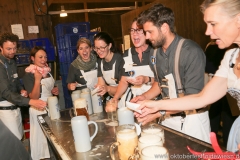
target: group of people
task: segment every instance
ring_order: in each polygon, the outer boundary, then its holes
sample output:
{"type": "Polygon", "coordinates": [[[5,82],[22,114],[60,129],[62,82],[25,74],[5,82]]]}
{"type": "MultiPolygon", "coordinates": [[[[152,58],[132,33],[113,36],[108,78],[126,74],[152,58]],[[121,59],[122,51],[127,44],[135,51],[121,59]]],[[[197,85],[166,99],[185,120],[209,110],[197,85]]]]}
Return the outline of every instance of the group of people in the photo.
{"type": "MultiPolygon", "coordinates": [[[[112,38],[107,32],[100,32],[94,36],[94,46],[92,46],[90,41],[84,37],[78,40],[77,45],[78,57],[70,64],[67,82],[67,86],[70,91],[87,87],[91,89],[98,88],[98,95],[102,96],[107,95],[107,99],[111,101],[119,101],[115,108],[125,107],[125,102],[130,101],[136,103],[140,103],[140,108],[143,114],[135,113],[136,119],[144,125],[158,118],[161,123],[166,126],[206,142],[210,142],[209,134],[210,128],[208,113],[206,106],[216,101],[225,95],[227,92],[237,100],[240,108],[240,86],[239,82],[240,72],[240,63],[239,48],[235,48],[227,51],[221,63],[212,80],[204,86],[204,75],[206,62],[206,58],[203,50],[193,41],[182,37],[176,34],[174,30],[174,14],[171,9],[161,4],[157,4],[142,12],[136,19],[131,22],[130,34],[133,47],[125,51],[123,55],[118,51],[112,38]]],[[[31,126],[31,155],[33,159],[49,158],[49,153],[46,140],[37,121],[37,115],[45,113],[46,102],[47,98],[53,95],[58,95],[58,88],[54,86],[54,80],[49,72],[45,50],[40,47],[34,47],[31,52],[31,59],[34,66],[29,66],[23,79],[24,88],[20,83],[17,73],[17,68],[13,58],[17,48],[18,37],[10,33],[5,33],[0,36],[0,70],[1,74],[0,81],[0,119],[7,128],[20,140],[23,134],[22,129],[21,118],[19,106],[30,106],[30,122],[34,127],[31,126]]],[[[240,1],[236,0],[204,0],[201,6],[201,10],[204,15],[204,20],[207,25],[207,29],[205,34],[214,39],[219,48],[226,48],[234,43],[240,46],[240,1]]],[[[240,142],[240,118],[237,118],[232,127],[228,139],[227,150],[234,152],[239,149],[238,145],[240,142]]],[[[106,106],[106,112],[113,110],[110,106],[106,106]]]]}

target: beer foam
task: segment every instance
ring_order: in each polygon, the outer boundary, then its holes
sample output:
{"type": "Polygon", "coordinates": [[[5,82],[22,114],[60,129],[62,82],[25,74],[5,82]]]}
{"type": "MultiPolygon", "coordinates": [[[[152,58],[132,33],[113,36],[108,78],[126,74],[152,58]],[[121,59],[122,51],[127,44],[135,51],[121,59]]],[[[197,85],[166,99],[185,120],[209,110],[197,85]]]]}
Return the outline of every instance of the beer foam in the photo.
{"type": "Polygon", "coordinates": [[[84,98],[78,98],[80,99],[76,99],[74,102],[74,107],[77,108],[85,108],[87,105],[86,99],[84,98]]]}
{"type": "Polygon", "coordinates": [[[157,158],[154,156],[157,154],[166,154],[168,153],[166,148],[159,146],[155,145],[157,146],[149,146],[142,149],[142,155],[145,156],[153,158],[157,158]]]}
{"type": "Polygon", "coordinates": [[[139,139],[140,142],[143,143],[149,143],[147,144],[152,143],[150,144],[156,143],[161,141],[161,138],[159,136],[155,135],[143,135],[145,136],[141,136],[139,139]]]}
{"type": "Polygon", "coordinates": [[[134,131],[136,130],[128,129],[124,129],[120,131],[118,131],[117,136],[117,138],[126,139],[131,139],[137,136],[136,132],[134,131]]]}
{"type": "Polygon", "coordinates": [[[161,132],[161,129],[157,128],[152,128],[150,129],[144,129],[143,132],[146,133],[151,134],[155,134],[161,132]]]}

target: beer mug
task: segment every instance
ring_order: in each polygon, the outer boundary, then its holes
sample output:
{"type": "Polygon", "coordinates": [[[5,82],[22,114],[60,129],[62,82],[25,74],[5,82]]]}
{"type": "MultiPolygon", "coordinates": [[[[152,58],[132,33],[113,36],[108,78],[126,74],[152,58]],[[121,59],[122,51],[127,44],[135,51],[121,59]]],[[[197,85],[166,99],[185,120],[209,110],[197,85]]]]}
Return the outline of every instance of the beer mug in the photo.
{"type": "Polygon", "coordinates": [[[58,98],[55,96],[50,96],[52,97],[48,97],[47,101],[48,105],[48,109],[47,107],[46,109],[48,112],[51,119],[59,119],[60,117],[59,107],[58,102],[58,98]]]}
{"type": "Polygon", "coordinates": [[[141,136],[152,134],[153,135],[157,135],[161,137],[163,144],[165,141],[164,135],[164,131],[161,127],[161,126],[155,123],[149,123],[149,124],[142,126],[141,131],[141,136]]]}
{"type": "Polygon", "coordinates": [[[166,148],[158,145],[152,145],[154,146],[149,146],[142,149],[141,154],[141,160],[169,160],[169,154],[166,148]]]}
{"type": "Polygon", "coordinates": [[[69,115],[70,113],[71,118],[75,116],[86,116],[87,120],[89,120],[89,115],[87,111],[87,104],[86,99],[82,98],[80,98],[74,101],[74,107],[69,110],[69,115]],[[72,112],[73,110],[73,114],[72,112]]]}
{"type": "Polygon", "coordinates": [[[75,90],[77,91],[73,91],[71,95],[72,100],[73,104],[75,100],[79,98],[80,98],[81,90],[75,90]]]}
{"type": "Polygon", "coordinates": [[[117,128],[116,138],[117,136],[117,142],[113,143],[110,147],[110,155],[113,160],[117,159],[116,158],[114,153],[116,148],[118,148],[118,151],[119,159],[124,160],[128,160],[134,153],[134,151],[138,144],[138,137],[136,131],[135,125],[130,124],[127,124],[119,126],[117,128]]]}
{"type": "Polygon", "coordinates": [[[140,154],[142,150],[142,149],[148,146],[156,145],[163,146],[163,143],[161,137],[157,136],[158,135],[154,135],[149,134],[149,135],[142,136],[139,138],[138,145],[138,149],[140,154]]]}
{"type": "Polygon", "coordinates": [[[95,122],[91,121],[87,121],[86,117],[84,116],[76,116],[78,117],[73,117],[71,120],[71,124],[73,133],[74,141],[76,152],[85,152],[90,150],[91,148],[91,142],[96,135],[98,130],[98,126],[95,122]],[[94,124],[95,126],[95,130],[94,134],[90,137],[89,129],[88,125],[90,124],[94,124]]]}
{"type": "Polygon", "coordinates": [[[119,108],[117,112],[118,120],[119,125],[129,124],[133,124],[133,125],[135,124],[134,119],[134,115],[133,111],[132,111],[126,107],[121,107],[123,108],[119,108]]]}

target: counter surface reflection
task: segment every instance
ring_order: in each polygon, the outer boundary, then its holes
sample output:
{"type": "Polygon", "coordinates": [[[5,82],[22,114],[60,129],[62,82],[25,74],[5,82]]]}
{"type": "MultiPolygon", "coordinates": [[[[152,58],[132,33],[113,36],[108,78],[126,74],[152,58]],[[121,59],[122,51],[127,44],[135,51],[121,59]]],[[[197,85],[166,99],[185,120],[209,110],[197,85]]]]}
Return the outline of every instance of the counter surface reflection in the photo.
{"type": "MultiPolygon", "coordinates": [[[[76,160],[104,160],[111,159],[110,157],[109,148],[112,143],[117,141],[115,136],[116,130],[116,126],[106,118],[108,116],[104,112],[96,114],[90,115],[90,120],[96,122],[98,126],[98,132],[96,136],[91,143],[93,148],[88,152],[80,153],[76,152],[75,149],[72,131],[71,124],[71,118],[69,115],[69,109],[65,110],[60,110],[61,118],[57,120],[51,120],[47,114],[42,115],[38,116],[39,123],[53,148],[56,152],[58,157],[65,160],[69,159],[76,160]]],[[[164,131],[165,138],[165,142],[164,147],[166,147],[169,153],[170,160],[179,159],[185,159],[192,160],[197,159],[188,151],[186,146],[188,146],[192,149],[199,152],[212,152],[213,150],[210,144],[201,141],[194,138],[165,127],[163,127],[164,131]]],[[[92,124],[88,127],[90,128],[90,135],[94,134],[94,127],[92,124]]]]}

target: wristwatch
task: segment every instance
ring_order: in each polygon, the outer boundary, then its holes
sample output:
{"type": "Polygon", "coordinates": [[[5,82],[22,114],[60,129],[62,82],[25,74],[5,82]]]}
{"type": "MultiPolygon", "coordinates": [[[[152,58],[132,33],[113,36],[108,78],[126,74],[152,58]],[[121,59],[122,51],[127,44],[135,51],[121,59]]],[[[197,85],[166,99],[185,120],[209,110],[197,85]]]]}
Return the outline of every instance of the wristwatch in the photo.
{"type": "Polygon", "coordinates": [[[162,115],[161,116],[159,119],[158,124],[159,124],[163,123],[161,122],[165,120],[164,115],[165,117],[166,111],[165,110],[161,110],[158,112],[162,115]]]}
{"type": "Polygon", "coordinates": [[[149,81],[145,84],[150,85],[151,85],[151,77],[149,77],[149,81]]]}
{"type": "Polygon", "coordinates": [[[166,112],[165,110],[161,110],[159,111],[163,118],[165,116],[166,112]]]}

